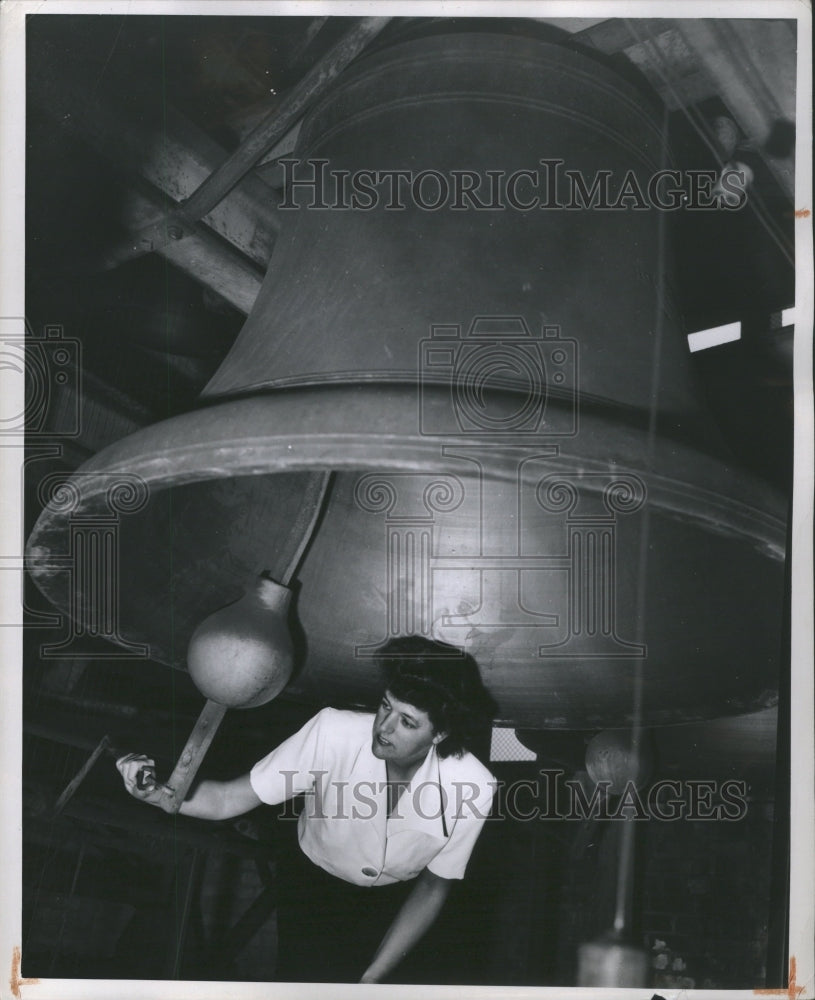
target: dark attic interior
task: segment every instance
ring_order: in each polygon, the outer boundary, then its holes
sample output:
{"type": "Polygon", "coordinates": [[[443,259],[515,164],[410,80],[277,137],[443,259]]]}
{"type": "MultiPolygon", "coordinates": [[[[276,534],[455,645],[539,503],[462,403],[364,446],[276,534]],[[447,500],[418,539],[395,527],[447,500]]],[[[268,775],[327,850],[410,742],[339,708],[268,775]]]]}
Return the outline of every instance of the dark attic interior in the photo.
{"type": "Polygon", "coordinates": [[[498,709],[478,755],[500,782],[492,814],[441,917],[392,982],[729,989],[786,985],[789,781],[788,516],[792,477],[793,207],[796,23],[783,20],[484,19],[37,14],[26,19],[26,356],[22,974],[44,978],[275,981],[280,844],[292,807],[262,806],[237,820],[210,822],[148,808],[126,794],[113,760],[127,751],[150,753],[163,780],[172,772],[206,700],[228,706],[197,775],[222,780],[241,774],[325,706],[373,710],[380,693],[374,650],[391,636],[429,635],[472,653],[498,709]],[[186,668],[189,639],[203,619],[249,594],[264,574],[289,587],[294,670],[264,702],[230,687],[241,665],[196,683],[186,668]],[[725,327],[737,333],[704,349],[692,335],[725,327]],[[622,955],[622,980],[602,962],[622,955]]]}

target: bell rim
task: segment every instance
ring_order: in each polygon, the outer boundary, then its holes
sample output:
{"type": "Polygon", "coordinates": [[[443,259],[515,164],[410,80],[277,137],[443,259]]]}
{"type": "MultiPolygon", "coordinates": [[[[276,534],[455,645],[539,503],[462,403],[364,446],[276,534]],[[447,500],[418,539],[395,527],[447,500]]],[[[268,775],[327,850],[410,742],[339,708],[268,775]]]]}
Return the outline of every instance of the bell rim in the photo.
{"type": "MultiPolygon", "coordinates": [[[[470,459],[483,458],[477,473],[493,480],[517,482],[522,457],[536,455],[549,474],[581,479],[588,492],[602,488],[591,480],[600,473],[638,477],[645,485],[649,505],[663,515],[692,522],[711,533],[742,538],[774,560],[783,560],[786,549],[786,502],[777,490],[753,474],[686,444],[662,437],[652,451],[647,428],[617,427],[615,455],[608,456],[608,419],[603,413],[581,414],[576,433],[511,435],[423,434],[418,424],[416,387],[369,385],[260,394],[211,404],[139,430],[107,446],[74,471],[49,477],[50,497],[41,497],[44,506],[27,542],[27,559],[33,577],[51,572],[39,544],[44,535],[60,529],[60,523],[96,507],[126,480],[139,485],[146,505],[148,492],[220,478],[299,472],[451,472],[451,459],[465,451],[470,459]],[[59,491],[68,487],[68,501],[59,491]]],[[[449,408],[449,390],[433,385],[425,391],[435,405],[449,408]]]]}

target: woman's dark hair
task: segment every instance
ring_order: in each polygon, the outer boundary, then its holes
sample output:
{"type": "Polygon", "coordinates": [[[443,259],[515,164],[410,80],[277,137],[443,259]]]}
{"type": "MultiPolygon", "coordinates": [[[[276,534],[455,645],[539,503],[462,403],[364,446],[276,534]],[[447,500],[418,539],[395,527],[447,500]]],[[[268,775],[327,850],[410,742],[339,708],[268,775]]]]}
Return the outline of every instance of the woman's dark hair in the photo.
{"type": "Polygon", "coordinates": [[[435,730],[448,734],[436,747],[439,757],[458,756],[480,742],[495,712],[495,703],[483,685],[477,664],[471,655],[451,645],[419,636],[393,638],[380,648],[377,655],[387,689],[394,697],[426,712],[435,730]]]}

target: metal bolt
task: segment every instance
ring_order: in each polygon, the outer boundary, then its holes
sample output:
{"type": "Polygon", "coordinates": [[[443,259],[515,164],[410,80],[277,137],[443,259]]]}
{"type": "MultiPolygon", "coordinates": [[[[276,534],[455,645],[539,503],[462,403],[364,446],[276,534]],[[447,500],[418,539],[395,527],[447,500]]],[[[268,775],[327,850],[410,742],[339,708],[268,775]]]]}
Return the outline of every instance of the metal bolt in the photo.
{"type": "Polygon", "coordinates": [[[173,225],[168,228],[168,235],[170,239],[176,241],[182,239],[184,235],[183,229],[179,226],[173,225]]]}

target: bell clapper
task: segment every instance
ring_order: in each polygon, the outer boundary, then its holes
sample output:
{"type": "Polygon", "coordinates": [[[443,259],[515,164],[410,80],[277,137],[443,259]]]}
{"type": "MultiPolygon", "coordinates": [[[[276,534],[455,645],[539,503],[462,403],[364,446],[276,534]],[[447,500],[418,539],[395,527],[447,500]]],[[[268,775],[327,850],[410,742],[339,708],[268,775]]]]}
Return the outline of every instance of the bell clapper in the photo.
{"type": "Polygon", "coordinates": [[[293,667],[294,651],[287,621],[292,593],[288,586],[298,567],[318,522],[328,489],[330,473],[323,473],[316,484],[313,499],[295,551],[289,558],[280,583],[264,570],[238,601],[216,611],[201,622],[190,639],[187,654],[187,667],[194,682],[207,700],[170,777],[163,788],[167,793],[159,804],[169,813],[178,812],[228,708],[253,708],[269,702],[281,692],[290,679],[293,667]],[[224,663],[233,665],[230,673],[224,673],[224,663]]]}

